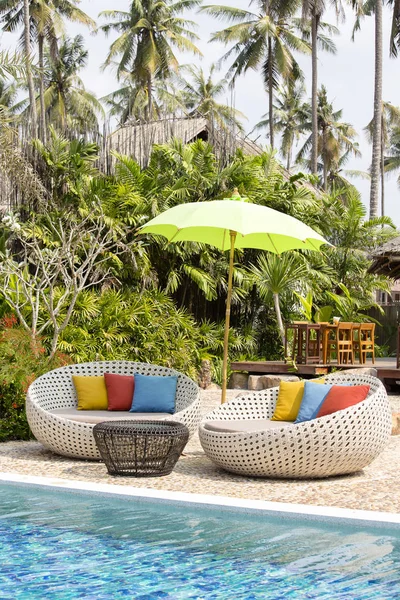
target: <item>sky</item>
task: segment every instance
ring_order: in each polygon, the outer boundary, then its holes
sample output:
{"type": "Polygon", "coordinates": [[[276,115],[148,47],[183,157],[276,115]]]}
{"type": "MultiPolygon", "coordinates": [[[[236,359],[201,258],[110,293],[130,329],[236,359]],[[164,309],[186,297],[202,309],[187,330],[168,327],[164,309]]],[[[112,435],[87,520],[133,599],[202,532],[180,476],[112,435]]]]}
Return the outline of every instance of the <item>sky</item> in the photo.
{"type": "MultiPolygon", "coordinates": [[[[351,41],[354,16],[348,11],[346,22],[338,24],[342,34],[334,37],[338,53],[334,56],[323,52],[319,53],[319,85],[323,84],[327,87],[329,100],[333,102],[335,110],[343,109],[342,120],[351,123],[359,134],[358,140],[363,157],[350,160],[346,168],[363,171],[368,171],[371,158],[371,148],[362,130],[373,117],[374,41],[373,18],[367,17],[363,22],[361,31],[356,34],[355,42],[351,41]]],[[[68,24],[67,31],[70,36],[80,33],[84,36],[89,53],[88,66],[80,73],[87,88],[101,98],[119,87],[114,73],[108,69],[102,72],[101,67],[113,37],[106,38],[102,32],[94,35],[78,25],[68,24]]],[[[237,81],[235,92],[235,107],[247,115],[246,130],[250,132],[253,127],[268,110],[268,98],[259,72],[252,71],[237,81]]],[[[214,62],[220,58],[226,49],[223,45],[208,42],[210,34],[224,27],[224,23],[204,14],[192,12],[187,16],[198,24],[196,31],[200,38],[197,44],[203,55],[201,63],[205,71],[214,62]]],[[[400,106],[400,57],[396,60],[389,57],[390,13],[386,8],[384,23],[384,72],[383,99],[400,106]]],[[[400,189],[397,184],[397,173],[386,177],[385,213],[400,227],[400,189]]],[[[81,0],[80,8],[96,20],[102,10],[128,10],[130,0],[81,0]]],[[[311,92],[311,58],[304,56],[297,56],[306,76],[307,93],[311,92]]],[[[361,193],[364,204],[368,207],[369,197],[369,181],[357,178],[352,180],[361,193]]],[[[215,1],[221,3],[248,9],[249,4],[246,0],[215,1]]],[[[13,45],[15,36],[2,33],[1,46],[7,48],[13,45]]],[[[181,63],[200,62],[199,58],[187,54],[181,57],[181,63]]],[[[328,12],[324,20],[336,25],[335,15],[328,12]]],[[[266,144],[266,137],[258,138],[258,143],[266,144]]],[[[224,66],[221,71],[221,77],[225,75],[224,66]]],[[[231,101],[230,96],[222,100],[231,101]]],[[[212,4],[212,0],[204,2],[212,4]]]]}

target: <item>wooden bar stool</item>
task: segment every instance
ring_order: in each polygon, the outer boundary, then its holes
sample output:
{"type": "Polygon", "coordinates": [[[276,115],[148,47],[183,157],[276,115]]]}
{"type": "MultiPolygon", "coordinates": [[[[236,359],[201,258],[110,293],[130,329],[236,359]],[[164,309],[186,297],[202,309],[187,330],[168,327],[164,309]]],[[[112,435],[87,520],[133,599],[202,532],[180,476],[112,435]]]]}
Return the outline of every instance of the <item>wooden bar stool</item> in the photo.
{"type": "Polygon", "coordinates": [[[308,323],[305,321],[294,321],[285,325],[285,345],[284,349],[285,355],[285,361],[288,357],[288,334],[290,330],[293,330],[293,335],[292,346],[290,354],[290,358],[294,361],[294,360],[298,361],[298,357],[301,356],[302,340],[299,334],[299,326],[303,326],[308,323]]]}
{"type": "Polygon", "coordinates": [[[322,342],[323,350],[323,355],[322,359],[325,365],[333,361],[333,354],[336,354],[336,360],[338,360],[337,351],[337,325],[334,326],[330,324],[323,328],[322,342]]]}
{"type": "Polygon", "coordinates": [[[337,330],[338,342],[338,360],[339,364],[343,364],[354,363],[353,342],[353,323],[339,322],[337,330]]]}
{"type": "Polygon", "coordinates": [[[360,363],[365,364],[366,360],[367,353],[372,354],[372,362],[374,365],[375,361],[375,323],[363,323],[360,327],[359,352],[360,350],[360,363]]]}
{"type": "Polygon", "coordinates": [[[321,327],[319,324],[311,323],[299,323],[298,328],[298,345],[297,364],[306,364],[321,363],[321,327]]]}
{"type": "Polygon", "coordinates": [[[332,354],[334,350],[336,353],[336,334],[337,326],[329,323],[321,323],[322,350],[322,363],[326,364],[332,360],[332,354]]]}
{"type": "Polygon", "coordinates": [[[335,331],[335,339],[328,338],[327,343],[327,362],[331,362],[333,353],[336,353],[338,364],[353,364],[354,360],[353,341],[353,323],[347,322],[339,322],[335,331]]]}
{"type": "Polygon", "coordinates": [[[353,323],[353,342],[354,362],[356,359],[356,354],[358,354],[358,358],[361,365],[362,359],[360,349],[360,333],[361,323],[353,323]]]}

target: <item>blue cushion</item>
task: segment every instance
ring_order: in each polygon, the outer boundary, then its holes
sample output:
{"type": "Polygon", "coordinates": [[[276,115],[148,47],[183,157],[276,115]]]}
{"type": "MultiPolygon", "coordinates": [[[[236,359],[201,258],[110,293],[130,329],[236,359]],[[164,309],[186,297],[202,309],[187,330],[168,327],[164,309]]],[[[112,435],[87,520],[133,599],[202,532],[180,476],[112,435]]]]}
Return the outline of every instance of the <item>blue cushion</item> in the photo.
{"type": "Polygon", "coordinates": [[[305,381],[303,397],[295,423],[300,423],[314,419],[318,413],[319,409],[332,386],[331,384],[322,384],[309,381],[305,381]]]}
{"type": "Polygon", "coordinates": [[[130,412],[161,412],[173,414],[175,411],[175,399],[177,383],[177,376],[149,376],[138,374],[134,374],[135,384],[135,388],[130,412]]]}

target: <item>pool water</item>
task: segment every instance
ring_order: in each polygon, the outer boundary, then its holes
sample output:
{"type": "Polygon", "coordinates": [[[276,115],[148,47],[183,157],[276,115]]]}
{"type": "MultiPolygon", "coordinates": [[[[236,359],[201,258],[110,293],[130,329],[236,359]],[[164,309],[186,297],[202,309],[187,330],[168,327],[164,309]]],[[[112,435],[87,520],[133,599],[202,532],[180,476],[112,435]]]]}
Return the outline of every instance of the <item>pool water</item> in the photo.
{"type": "Polygon", "coordinates": [[[114,600],[122,599],[149,600],[160,598],[171,600],[189,599],[220,600],[252,599],[275,600],[305,599],[388,600],[400,599],[400,531],[389,527],[370,528],[277,518],[216,510],[191,508],[148,502],[138,502],[132,498],[116,498],[0,483],[0,599],[63,599],[114,600]]]}

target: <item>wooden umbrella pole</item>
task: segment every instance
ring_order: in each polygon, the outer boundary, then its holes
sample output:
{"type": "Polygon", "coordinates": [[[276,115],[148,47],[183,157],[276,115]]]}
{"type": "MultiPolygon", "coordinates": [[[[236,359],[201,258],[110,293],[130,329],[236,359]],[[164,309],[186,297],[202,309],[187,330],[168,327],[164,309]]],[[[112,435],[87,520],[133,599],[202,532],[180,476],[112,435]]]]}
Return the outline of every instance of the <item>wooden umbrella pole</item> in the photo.
{"type": "Polygon", "coordinates": [[[221,403],[226,402],[227,376],[228,350],[229,337],[231,304],[232,293],[233,273],[234,254],[235,242],[237,233],[234,231],[230,231],[230,257],[229,264],[228,289],[226,303],[226,310],[225,325],[224,338],[223,359],[222,388],[221,403]]]}

